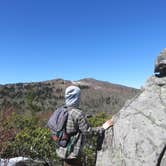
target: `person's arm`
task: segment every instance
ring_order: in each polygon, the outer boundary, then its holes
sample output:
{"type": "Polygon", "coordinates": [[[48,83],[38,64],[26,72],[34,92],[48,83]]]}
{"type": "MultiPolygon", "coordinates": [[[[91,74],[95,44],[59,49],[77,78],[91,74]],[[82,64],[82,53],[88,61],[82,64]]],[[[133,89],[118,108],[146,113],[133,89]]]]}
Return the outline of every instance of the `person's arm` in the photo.
{"type": "Polygon", "coordinates": [[[89,123],[88,123],[86,118],[84,114],[82,112],[78,118],[78,122],[79,130],[84,134],[90,134],[95,135],[99,133],[101,133],[110,126],[112,125],[112,120],[110,120],[104,123],[103,126],[95,127],[90,127],[89,123]]]}

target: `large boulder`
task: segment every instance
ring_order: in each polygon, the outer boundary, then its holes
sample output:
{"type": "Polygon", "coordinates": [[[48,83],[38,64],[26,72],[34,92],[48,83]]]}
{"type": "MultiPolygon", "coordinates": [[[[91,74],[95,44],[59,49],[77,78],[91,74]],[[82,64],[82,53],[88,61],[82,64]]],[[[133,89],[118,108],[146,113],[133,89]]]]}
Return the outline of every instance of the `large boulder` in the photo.
{"type": "Polygon", "coordinates": [[[166,166],[166,77],[162,77],[152,76],[147,81],[145,85],[142,90],[142,93],[126,103],[124,107],[120,111],[120,112],[113,117],[114,121],[114,127],[106,131],[104,140],[102,146],[102,150],[98,151],[97,158],[96,166],[166,166]]]}

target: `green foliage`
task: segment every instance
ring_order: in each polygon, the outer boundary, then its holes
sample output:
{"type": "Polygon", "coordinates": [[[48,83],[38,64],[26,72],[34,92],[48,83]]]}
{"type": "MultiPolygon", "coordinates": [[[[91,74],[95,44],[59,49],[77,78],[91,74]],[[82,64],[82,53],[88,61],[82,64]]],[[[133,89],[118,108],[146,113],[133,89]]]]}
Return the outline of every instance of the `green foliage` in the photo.
{"type": "Polygon", "coordinates": [[[80,85],[82,84],[78,85],[78,86],[81,90],[85,89],[89,89],[89,86],[87,85],[80,85]]]}
{"type": "MultiPolygon", "coordinates": [[[[88,166],[94,166],[95,164],[97,150],[96,152],[97,145],[97,142],[98,136],[96,135],[88,135],[86,139],[86,143],[83,149],[83,154],[82,159],[85,165],[88,166]]],[[[101,113],[98,113],[94,116],[89,118],[88,121],[92,127],[96,127],[100,126],[107,120],[111,118],[111,115],[109,115],[103,112],[99,112],[101,113]]]]}
{"type": "Polygon", "coordinates": [[[82,160],[84,164],[84,165],[89,166],[93,166],[95,165],[96,153],[97,140],[97,136],[87,136],[86,140],[86,144],[84,146],[83,151],[82,160]]]}
{"type": "MultiPolygon", "coordinates": [[[[32,158],[41,160],[52,165],[57,165],[61,163],[60,159],[57,157],[56,152],[56,146],[55,142],[51,139],[50,135],[50,131],[46,128],[41,127],[39,119],[34,115],[24,116],[26,115],[21,115],[14,113],[13,112],[11,117],[7,119],[6,123],[6,127],[11,128],[13,127],[17,132],[15,138],[9,142],[8,141],[8,146],[3,153],[2,156],[6,158],[14,157],[19,156],[24,156],[32,158]]],[[[97,141],[97,136],[87,136],[86,143],[83,149],[82,162],[83,160],[84,165],[89,166],[93,166],[95,162],[96,151],[97,141]]],[[[95,116],[88,119],[90,123],[93,127],[100,126],[109,118],[111,117],[107,115],[108,114],[102,112],[95,115],[95,116]]]]}
{"type": "Polygon", "coordinates": [[[51,163],[58,162],[58,157],[57,159],[55,148],[56,150],[56,146],[54,142],[55,141],[52,141],[49,130],[45,128],[37,127],[36,129],[26,128],[21,131],[16,135],[15,139],[11,144],[9,149],[8,147],[8,153],[10,152],[14,156],[26,156],[30,157],[34,159],[37,159],[45,161],[46,163],[53,162],[51,163]]]}
{"type": "MultiPolygon", "coordinates": [[[[29,111],[35,112],[52,111],[59,105],[63,104],[64,100],[64,93],[66,86],[68,86],[70,82],[60,79],[49,81],[44,82],[32,83],[25,83],[11,84],[0,86],[0,110],[7,107],[11,106],[15,108],[17,112],[22,113],[29,111]]],[[[81,108],[89,113],[94,113],[102,111],[109,113],[116,113],[124,104],[127,99],[131,98],[137,94],[139,90],[131,88],[125,87],[91,79],[82,80],[83,84],[77,84],[81,89],[81,108]]]]}
{"type": "MultiPolygon", "coordinates": [[[[37,159],[43,160],[46,162],[50,161],[52,165],[58,165],[59,160],[56,155],[55,151],[56,147],[54,142],[51,140],[49,131],[44,127],[45,122],[44,119],[46,120],[48,116],[48,112],[52,112],[56,107],[64,103],[64,93],[65,89],[70,83],[66,81],[60,79],[58,80],[49,81],[37,83],[13,84],[8,85],[0,86],[0,111],[6,112],[7,109],[11,107],[14,108],[14,113],[10,113],[10,116],[0,118],[1,125],[0,126],[0,155],[8,158],[18,156],[25,156],[37,159]]],[[[114,113],[118,111],[123,105],[126,100],[134,96],[139,91],[134,89],[125,87],[117,86],[110,84],[94,80],[89,81],[93,83],[88,84],[88,79],[86,84],[78,85],[81,89],[81,108],[88,113],[94,113],[94,116],[88,119],[88,120],[92,127],[101,126],[106,120],[111,118],[110,114],[105,113],[114,113]]],[[[93,166],[95,162],[97,136],[87,136],[86,143],[84,149],[83,161],[85,166],[93,166]]]]}
{"type": "Polygon", "coordinates": [[[17,131],[17,133],[14,139],[9,142],[8,141],[8,146],[3,153],[2,156],[6,158],[14,157],[19,156],[24,156],[29,157],[34,159],[38,159],[43,161],[46,163],[50,163],[51,165],[55,165],[55,163],[59,163],[61,161],[57,158],[56,153],[56,146],[55,142],[51,139],[50,132],[47,128],[43,128],[39,126],[39,119],[34,116],[26,116],[18,115],[14,113],[7,121],[6,125],[7,123],[8,128],[11,128],[12,125],[17,131]]]}
{"type": "Polygon", "coordinates": [[[13,109],[11,108],[4,111],[1,111],[0,114],[0,125],[1,123],[0,128],[0,146],[1,144],[0,149],[0,157],[8,147],[10,143],[11,140],[15,137],[16,131],[13,127],[9,125],[10,120],[9,122],[9,120],[12,115],[13,111],[13,109]]]}
{"type": "Polygon", "coordinates": [[[101,126],[106,120],[111,119],[112,115],[106,114],[105,112],[101,112],[99,113],[98,113],[94,116],[89,118],[88,120],[91,126],[94,127],[101,126]]]}
{"type": "Polygon", "coordinates": [[[37,127],[39,122],[39,120],[36,116],[28,115],[21,115],[14,113],[13,113],[11,118],[8,119],[9,126],[13,126],[15,128],[20,131],[21,130],[25,129],[26,128],[32,128],[32,129],[37,127]]]}
{"type": "Polygon", "coordinates": [[[29,91],[27,95],[26,96],[26,101],[28,105],[28,107],[31,111],[32,112],[38,112],[42,110],[43,109],[39,106],[33,103],[33,102],[38,100],[38,96],[37,93],[33,92],[34,91],[29,91]]]}

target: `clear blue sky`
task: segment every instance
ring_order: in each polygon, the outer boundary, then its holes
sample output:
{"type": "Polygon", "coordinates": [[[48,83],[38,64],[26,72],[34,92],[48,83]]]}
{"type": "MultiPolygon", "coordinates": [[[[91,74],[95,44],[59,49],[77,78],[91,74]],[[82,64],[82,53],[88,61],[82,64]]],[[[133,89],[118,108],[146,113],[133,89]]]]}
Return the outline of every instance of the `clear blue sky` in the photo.
{"type": "Polygon", "coordinates": [[[48,80],[58,78],[73,80],[78,80],[86,77],[90,77],[110,82],[139,88],[149,76],[153,74],[153,69],[155,58],[166,46],[166,0],[46,0],[0,0],[0,84],[19,82],[30,82],[48,80]]]}

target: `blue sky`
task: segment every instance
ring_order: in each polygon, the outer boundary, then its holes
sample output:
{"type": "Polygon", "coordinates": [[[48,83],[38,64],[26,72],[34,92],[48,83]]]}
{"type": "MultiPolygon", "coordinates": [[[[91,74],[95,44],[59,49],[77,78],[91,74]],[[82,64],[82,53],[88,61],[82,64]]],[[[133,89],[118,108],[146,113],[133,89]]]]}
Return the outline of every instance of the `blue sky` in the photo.
{"type": "Polygon", "coordinates": [[[48,80],[57,78],[61,78],[69,80],[78,80],[87,77],[91,77],[97,79],[139,88],[153,72],[154,61],[156,57],[166,46],[166,14],[165,10],[166,4],[166,0],[46,0],[0,0],[0,84],[20,82],[30,82],[48,80]]]}

